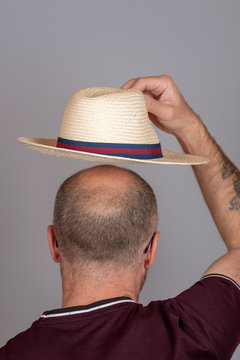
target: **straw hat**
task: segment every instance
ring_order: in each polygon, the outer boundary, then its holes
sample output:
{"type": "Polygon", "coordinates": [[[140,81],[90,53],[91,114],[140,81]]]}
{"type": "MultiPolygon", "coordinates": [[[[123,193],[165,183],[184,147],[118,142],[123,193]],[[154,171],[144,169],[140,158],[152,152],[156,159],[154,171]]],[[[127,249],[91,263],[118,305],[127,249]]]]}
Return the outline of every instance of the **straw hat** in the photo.
{"type": "Polygon", "coordinates": [[[29,138],[25,137],[18,138],[19,141],[32,150],[44,154],[74,159],[89,161],[102,161],[106,163],[133,163],[181,164],[188,165],[206,164],[208,160],[202,157],[162,150],[158,137],[148,116],[144,97],[141,91],[134,89],[125,90],[117,88],[105,87],[94,87],[80,90],[74,93],[67,104],[64,114],[59,134],[58,139],[29,138]]]}

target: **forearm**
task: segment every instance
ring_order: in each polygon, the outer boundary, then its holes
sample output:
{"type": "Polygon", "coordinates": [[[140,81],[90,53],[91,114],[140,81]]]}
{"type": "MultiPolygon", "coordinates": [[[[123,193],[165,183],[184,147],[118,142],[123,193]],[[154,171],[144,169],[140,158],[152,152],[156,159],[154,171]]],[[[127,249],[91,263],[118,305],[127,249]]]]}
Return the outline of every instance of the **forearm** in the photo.
{"type": "Polygon", "coordinates": [[[145,96],[146,104],[150,119],[162,130],[175,135],[186,153],[198,155],[209,158],[209,165],[192,166],[207,204],[219,231],[229,250],[240,248],[240,176],[239,172],[224,155],[199,118],[186,102],[173,81],[169,76],[163,75],[162,76],[133,79],[129,80],[123,87],[125,89],[136,88],[142,91],[145,96]]]}
{"type": "Polygon", "coordinates": [[[240,172],[223,153],[199,118],[196,116],[195,123],[190,132],[186,135],[179,136],[178,140],[186,153],[197,154],[208,158],[210,162],[206,165],[192,166],[206,202],[218,229],[229,251],[240,247],[240,172]]]}

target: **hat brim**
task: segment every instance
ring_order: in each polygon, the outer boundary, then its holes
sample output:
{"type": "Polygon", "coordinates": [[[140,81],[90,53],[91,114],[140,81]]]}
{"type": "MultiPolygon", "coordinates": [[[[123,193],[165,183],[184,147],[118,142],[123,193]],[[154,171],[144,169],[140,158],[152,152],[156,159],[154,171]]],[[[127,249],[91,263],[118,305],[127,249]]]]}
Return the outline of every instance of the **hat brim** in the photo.
{"type": "Polygon", "coordinates": [[[16,140],[22,143],[30,149],[36,152],[52,156],[79,160],[86,161],[98,161],[110,163],[143,163],[162,164],[171,165],[169,164],[186,165],[199,165],[206,164],[210,161],[208,159],[203,157],[187,154],[181,153],[165,150],[163,150],[163,157],[154,159],[135,159],[105,155],[98,154],[80,151],[65,149],[56,147],[57,141],[56,139],[34,138],[25,137],[21,137],[16,140]]]}

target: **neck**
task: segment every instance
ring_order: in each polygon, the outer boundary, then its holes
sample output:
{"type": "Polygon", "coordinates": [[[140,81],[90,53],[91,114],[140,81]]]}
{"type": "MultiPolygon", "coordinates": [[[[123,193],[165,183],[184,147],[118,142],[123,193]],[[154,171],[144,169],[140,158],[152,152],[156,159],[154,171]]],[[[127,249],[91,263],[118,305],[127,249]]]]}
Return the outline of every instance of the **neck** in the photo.
{"type": "Polygon", "coordinates": [[[116,297],[128,297],[137,302],[140,290],[140,281],[133,277],[134,272],[124,272],[118,273],[116,277],[111,273],[105,273],[105,274],[98,272],[96,276],[92,276],[81,273],[81,275],[74,275],[69,276],[69,271],[67,277],[62,270],[62,282],[63,290],[62,307],[69,307],[87,305],[99,301],[116,297]]]}
{"type": "Polygon", "coordinates": [[[119,289],[106,289],[102,288],[101,291],[97,291],[96,293],[96,289],[93,289],[86,285],[85,290],[83,286],[80,291],[79,291],[75,289],[74,290],[69,292],[67,291],[63,291],[62,308],[69,307],[85,305],[86,305],[103,300],[118,297],[128,297],[137,302],[138,300],[138,296],[136,296],[133,292],[121,290],[119,289]]]}

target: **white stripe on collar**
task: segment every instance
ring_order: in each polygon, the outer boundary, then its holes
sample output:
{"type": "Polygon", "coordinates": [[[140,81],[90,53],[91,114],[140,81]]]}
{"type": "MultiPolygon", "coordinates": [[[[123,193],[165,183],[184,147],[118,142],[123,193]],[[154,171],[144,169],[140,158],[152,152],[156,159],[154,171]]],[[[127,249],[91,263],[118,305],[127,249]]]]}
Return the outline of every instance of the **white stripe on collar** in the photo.
{"type": "Polygon", "coordinates": [[[127,302],[131,302],[135,303],[135,301],[128,299],[130,300],[120,300],[113,302],[96,306],[92,308],[79,310],[74,311],[70,311],[61,313],[54,314],[42,315],[41,318],[59,317],[62,316],[73,315],[90,312],[93,311],[103,308],[121,303],[127,302]]]}
{"type": "Polygon", "coordinates": [[[200,279],[202,280],[209,277],[217,277],[225,279],[230,281],[231,282],[240,290],[240,286],[232,279],[227,276],[219,274],[209,274],[204,276],[200,279]]]}

